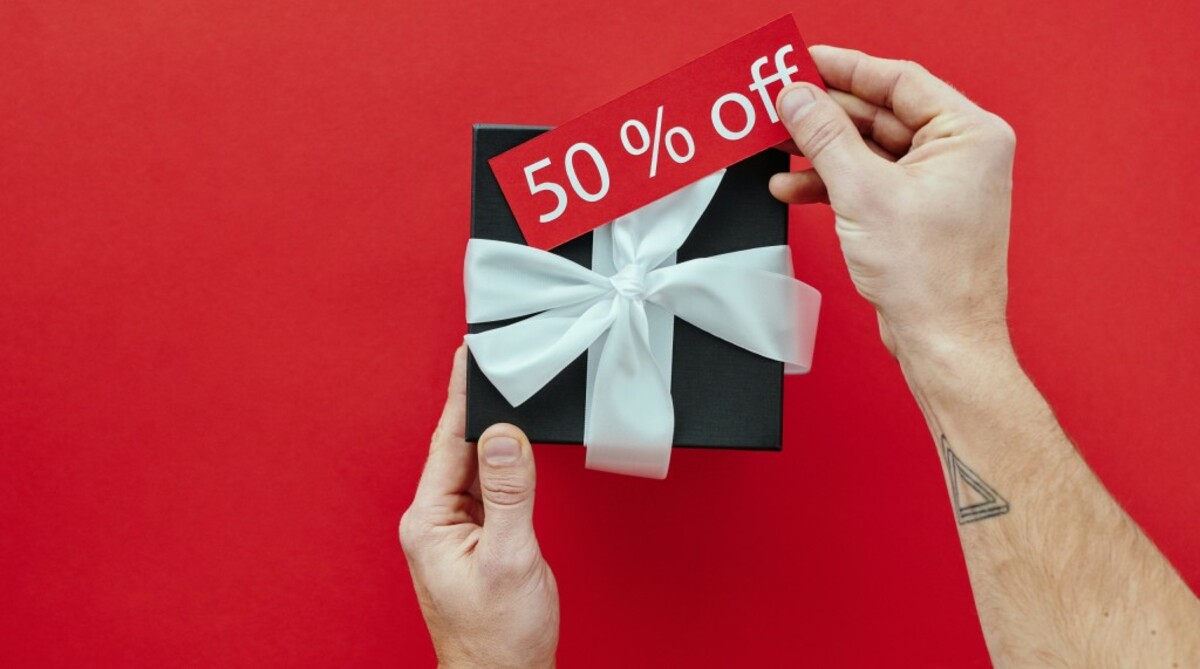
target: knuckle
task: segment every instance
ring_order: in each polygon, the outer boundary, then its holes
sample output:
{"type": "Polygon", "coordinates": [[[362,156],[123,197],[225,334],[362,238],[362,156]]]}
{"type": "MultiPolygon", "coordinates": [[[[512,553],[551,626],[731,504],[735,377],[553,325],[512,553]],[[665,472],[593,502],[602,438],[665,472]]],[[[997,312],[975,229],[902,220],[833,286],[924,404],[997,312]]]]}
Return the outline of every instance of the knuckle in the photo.
{"type": "Polygon", "coordinates": [[[480,482],[482,491],[488,500],[494,504],[502,506],[512,506],[520,503],[527,499],[533,488],[533,482],[518,474],[493,474],[480,482]]]}
{"type": "Polygon", "coordinates": [[[982,109],[978,109],[966,117],[966,124],[988,141],[998,143],[1015,143],[1015,132],[1007,121],[995,113],[982,109]]]}
{"type": "Polygon", "coordinates": [[[408,508],[401,517],[399,524],[399,538],[401,546],[406,554],[411,555],[420,543],[420,539],[422,532],[422,524],[412,509],[408,508]]]}
{"type": "Polygon", "coordinates": [[[841,139],[848,126],[833,114],[813,114],[808,117],[809,122],[804,129],[803,153],[810,161],[817,160],[828,148],[841,139]]]}
{"type": "Polygon", "coordinates": [[[1011,148],[1016,146],[1016,133],[1012,126],[1000,116],[989,113],[989,118],[991,131],[995,141],[1002,146],[1011,148]]]}

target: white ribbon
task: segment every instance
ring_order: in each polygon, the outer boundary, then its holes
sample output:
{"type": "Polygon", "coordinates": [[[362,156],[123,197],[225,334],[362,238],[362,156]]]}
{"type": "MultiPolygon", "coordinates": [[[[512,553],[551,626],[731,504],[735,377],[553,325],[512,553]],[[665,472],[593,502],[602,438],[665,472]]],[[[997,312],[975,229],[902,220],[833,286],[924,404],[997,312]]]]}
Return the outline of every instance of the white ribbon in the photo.
{"type": "Polygon", "coordinates": [[[670,340],[675,316],[738,346],[787,364],[788,373],[807,373],[811,363],[820,298],[817,290],[793,278],[789,247],[785,245],[762,247],[674,263],[675,254],[709,204],[725,172],[721,170],[606,225],[606,235],[596,234],[594,240],[611,238],[612,265],[592,270],[552,253],[519,244],[479,239],[468,241],[464,272],[468,323],[478,323],[534,315],[506,326],[465,337],[478,366],[512,406],[521,405],[585,351],[597,359],[590,367],[584,437],[588,468],[660,479],[666,477],[674,431],[674,411],[670,391],[670,340]],[[661,353],[664,337],[668,343],[665,361],[661,353]],[[662,309],[669,317],[656,318],[655,310],[662,309]]]}

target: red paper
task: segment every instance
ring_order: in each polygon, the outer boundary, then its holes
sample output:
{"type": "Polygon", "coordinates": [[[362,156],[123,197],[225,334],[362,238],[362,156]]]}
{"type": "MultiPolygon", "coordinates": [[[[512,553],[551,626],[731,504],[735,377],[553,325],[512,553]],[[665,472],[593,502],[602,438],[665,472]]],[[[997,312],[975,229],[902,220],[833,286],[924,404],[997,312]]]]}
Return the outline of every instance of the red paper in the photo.
{"type": "Polygon", "coordinates": [[[492,159],[490,164],[529,246],[548,250],[727,166],[788,139],[789,135],[776,116],[773,99],[784,85],[801,80],[824,85],[790,14],[775,21],[516,148],[492,159]]]}

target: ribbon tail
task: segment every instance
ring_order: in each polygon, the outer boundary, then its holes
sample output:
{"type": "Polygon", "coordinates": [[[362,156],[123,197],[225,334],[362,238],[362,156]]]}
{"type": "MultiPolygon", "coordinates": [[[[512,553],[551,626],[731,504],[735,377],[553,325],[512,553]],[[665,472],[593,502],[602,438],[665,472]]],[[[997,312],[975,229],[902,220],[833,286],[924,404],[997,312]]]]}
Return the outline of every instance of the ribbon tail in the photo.
{"type": "Polygon", "coordinates": [[[610,299],[552,309],[506,326],[466,336],[467,345],[482,371],[513,407],[518,406],[526,401],[583,353],[612,323],[617,314],[617,301],[610,299]]]}
{"type": "Polygon", "coordinates": [[[619,299],[616,304],[619,312],[609,330],[596,372],[592,404],[588,420],[586,466],[590,469],[657,479],[666,478],[674,433],[674,411],[668,382],[650,351],[647,318],[642,304],[619,299]]]}
{"type": "Polygon", "coordinates": [[[789,251],[785,245],[696,259],[660,269],[647,276],[647,299],[711,334],[766,357],[786,363],[789,373],[806,373],[811,367],[820,303],[820,292],[792,277],[789,251]]]}

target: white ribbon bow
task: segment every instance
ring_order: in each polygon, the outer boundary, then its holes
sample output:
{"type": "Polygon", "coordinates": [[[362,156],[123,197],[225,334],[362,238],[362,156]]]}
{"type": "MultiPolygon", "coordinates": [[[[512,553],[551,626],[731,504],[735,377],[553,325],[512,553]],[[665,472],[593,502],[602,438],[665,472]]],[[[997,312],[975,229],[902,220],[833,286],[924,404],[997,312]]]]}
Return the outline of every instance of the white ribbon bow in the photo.
{"type": "Polygon", "coordinates": [[[478,366],[512,406],[521,405],[585,351],[590,353],[584,438],[587,468],[661,479],[666,476],[674,433],[674,412],[670,390],[670,345],[674,316],[747,350],[787,363],[788,373],[807,373],[811,363],[820,298],[817,290],[793,278],[789,248],[785,245],[756,248],[676,263],[673,257],[709,204],[725,172],[721,170],[616,220],[595,231],[593,270],[552,253],[519,244],[479,239],[468,241],[464,273],[468,323],[480,323],[537,314],[503,327],[465,337],[478,366]],[[603,261],[611,237],[611,266],[603,261]]]}

